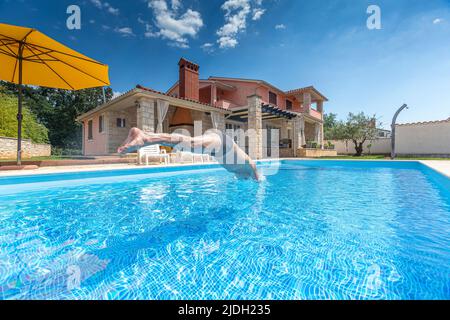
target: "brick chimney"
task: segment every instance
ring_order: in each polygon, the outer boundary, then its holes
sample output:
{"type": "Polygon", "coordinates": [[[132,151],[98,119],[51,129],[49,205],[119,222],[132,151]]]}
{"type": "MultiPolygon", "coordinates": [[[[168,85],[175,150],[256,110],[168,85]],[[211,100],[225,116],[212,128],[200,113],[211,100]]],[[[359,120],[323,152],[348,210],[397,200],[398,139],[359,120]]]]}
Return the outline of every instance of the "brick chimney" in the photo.
{"type": "Polygon", "coordinates": [[[179,97],[199,101],[199,66],[183,58],[181,58],[179,62],[179,97]]]}

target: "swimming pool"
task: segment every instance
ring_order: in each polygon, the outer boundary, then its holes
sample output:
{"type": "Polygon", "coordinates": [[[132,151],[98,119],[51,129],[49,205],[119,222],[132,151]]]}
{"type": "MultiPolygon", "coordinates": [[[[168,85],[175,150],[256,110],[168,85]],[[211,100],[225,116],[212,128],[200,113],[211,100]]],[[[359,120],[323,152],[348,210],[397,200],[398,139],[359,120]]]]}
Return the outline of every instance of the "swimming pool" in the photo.
{"type": "MultiPolygon", "coordinates": [[[[7,178],[0,178],[0,299],[450,299],[450,180],[417,162],[282,161],[277,174],[267,176],[264,182],[239,181],[218,166],[179,168],[126,170],[7,178]]],[[[268,172],[268,164],[261,163],[261,170],[268,172]]]]}

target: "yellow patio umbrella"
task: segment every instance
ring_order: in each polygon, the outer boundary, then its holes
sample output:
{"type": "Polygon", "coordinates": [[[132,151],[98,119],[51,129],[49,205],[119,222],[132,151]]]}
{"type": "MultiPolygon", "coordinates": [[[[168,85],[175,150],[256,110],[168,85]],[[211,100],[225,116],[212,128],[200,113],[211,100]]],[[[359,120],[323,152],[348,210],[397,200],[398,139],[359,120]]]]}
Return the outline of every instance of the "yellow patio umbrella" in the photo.
{"type": "Polygon", "coordinates": [[[83,55],[67,47],[34,29],[4,24],[0,24],[0,80],[4,80],[18,85],[18,135],[17,164],[21,166],[22,112],[22,85],[31,85],[71,90],[77,90],[89,88],[106,86],[110,85],[108,74],[108,66],[83,55]]]}

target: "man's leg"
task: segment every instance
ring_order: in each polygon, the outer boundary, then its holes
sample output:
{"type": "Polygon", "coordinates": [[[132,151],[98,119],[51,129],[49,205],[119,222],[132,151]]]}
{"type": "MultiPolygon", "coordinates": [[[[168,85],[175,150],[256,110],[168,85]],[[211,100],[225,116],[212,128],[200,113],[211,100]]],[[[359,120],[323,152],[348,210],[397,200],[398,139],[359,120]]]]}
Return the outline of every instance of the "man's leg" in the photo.
{"type": "Polygon", "coordinates": [[[156,144],[172,147],[180,146],[198,151],[199,149],[210,153],[214,150],[216,158],[224,168],[242,178],[252,178],[258,180],[259,178],[255,163],[251,159],[233,140],[220,133],[212,133],[197,137],[191,137],[182,135],[161,133],[157,134],[150,133],[148,134],[137,128],[132,128],[127,139],[118,149],[118,153],[126,153],[133,152],[143,147],[156,144]],[[232,163],[227,162],[227,156],[231,155],[232,163]]]}

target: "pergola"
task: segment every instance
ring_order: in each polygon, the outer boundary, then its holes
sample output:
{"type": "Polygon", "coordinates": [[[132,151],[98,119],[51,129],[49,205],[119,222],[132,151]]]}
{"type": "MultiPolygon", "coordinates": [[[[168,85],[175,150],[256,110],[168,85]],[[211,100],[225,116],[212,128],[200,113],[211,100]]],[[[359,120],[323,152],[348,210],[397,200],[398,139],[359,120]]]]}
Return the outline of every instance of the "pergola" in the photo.
{"type": "MultiPolygon", "coordinates": [[[[275,106],[267,104],[262,104],[261,110],[262,112],[262,120],[271,120],[278,119],[282,118],[290,120],[297,117],[297,114],[295,113],[283,110],[275,106]]],[[[241,122],[247,122],[249,117],[249,111],[247,107],[243,109],[235,110],[226,118],[229,120],[241,122]]]]}

